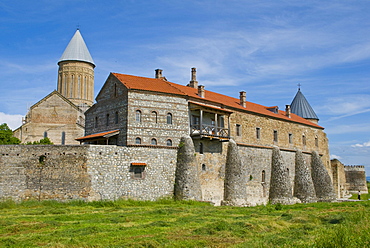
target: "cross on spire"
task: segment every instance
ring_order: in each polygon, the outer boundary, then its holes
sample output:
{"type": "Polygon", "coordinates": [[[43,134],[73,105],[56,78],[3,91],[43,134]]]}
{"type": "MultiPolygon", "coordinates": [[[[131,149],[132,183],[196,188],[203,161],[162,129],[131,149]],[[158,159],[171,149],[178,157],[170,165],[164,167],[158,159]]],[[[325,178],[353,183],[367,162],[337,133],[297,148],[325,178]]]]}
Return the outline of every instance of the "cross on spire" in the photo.
{"type": "Polygon", "coordinates": [[[298,90],[300,90],[300,88],[301,84],[299,83],[296,85],[298,86],[298,90]]]}

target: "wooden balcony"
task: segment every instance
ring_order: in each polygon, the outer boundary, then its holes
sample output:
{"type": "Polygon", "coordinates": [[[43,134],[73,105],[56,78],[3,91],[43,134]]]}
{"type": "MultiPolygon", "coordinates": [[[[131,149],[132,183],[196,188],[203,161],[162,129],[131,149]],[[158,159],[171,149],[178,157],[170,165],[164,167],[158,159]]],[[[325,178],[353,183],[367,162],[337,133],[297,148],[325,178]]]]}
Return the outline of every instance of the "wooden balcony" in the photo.
{"type": "Polygon", "coordinates": [[[191,125],[190,137],[195,138],[203,138],[214,139],[222,141],[226,141],[230,140],[229,129],[222,127],[217,127],[214,125],[205,125],[193,124],[195,125],[191,125]]]}

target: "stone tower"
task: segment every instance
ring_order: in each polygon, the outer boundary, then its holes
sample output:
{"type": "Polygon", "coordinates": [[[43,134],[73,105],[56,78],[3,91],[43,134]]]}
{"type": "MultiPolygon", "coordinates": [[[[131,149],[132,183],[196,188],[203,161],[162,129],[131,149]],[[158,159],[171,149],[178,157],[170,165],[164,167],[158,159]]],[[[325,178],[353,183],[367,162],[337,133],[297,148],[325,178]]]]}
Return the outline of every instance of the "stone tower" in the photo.
{"type": "Polygon", "coordinates": [[[92,105],[94,101],[94,70],[95,64],[81,35],[80,31],[77,28],[77,30],[69,43],[63,54],[58,62],[59,67],[58,74],[58,84],[57,91],[76,105],[82,109],[86,109],[92,105]]]}

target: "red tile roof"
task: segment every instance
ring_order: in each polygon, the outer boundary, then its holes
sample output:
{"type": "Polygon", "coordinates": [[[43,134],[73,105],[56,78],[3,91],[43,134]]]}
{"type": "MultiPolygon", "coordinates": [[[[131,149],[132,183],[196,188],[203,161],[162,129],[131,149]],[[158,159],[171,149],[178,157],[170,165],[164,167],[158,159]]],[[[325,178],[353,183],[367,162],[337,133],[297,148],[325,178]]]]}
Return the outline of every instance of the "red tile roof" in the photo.
{"type": "Polygon", "coordinates": [[[173,83],[162,79],[150,78],[129,75],[116,73],[111,73],[129,89],[143,90],[157,92],[173,94],[187,96],[191,98],[214,103],[232,108],[266,116],[279,119],[296,122],[307,125],[323,129],[324,128],[318,125],[299,116],[292,113],[290,118],[285,115],[285,111],[279,111],[279,113],[274,113],[267,109],[271,107],[268,107],[250,102],[246,102],[246,107],[240,106],[240,100],[236,98],[231,97],[217,93],[211,91],[205,90],[205,97],[203,98],[198,95],[198,89],[173,83]]]}
{"type": "Polygon", "coordinates": [[[119,130],[112,130],[110,131],[97,133],[93,134],[78,138],[75,139],[78,141],[79,141],[91,139],[100,138],[110,134],[112,134],[116,132],[119,132],[119,130]]]}

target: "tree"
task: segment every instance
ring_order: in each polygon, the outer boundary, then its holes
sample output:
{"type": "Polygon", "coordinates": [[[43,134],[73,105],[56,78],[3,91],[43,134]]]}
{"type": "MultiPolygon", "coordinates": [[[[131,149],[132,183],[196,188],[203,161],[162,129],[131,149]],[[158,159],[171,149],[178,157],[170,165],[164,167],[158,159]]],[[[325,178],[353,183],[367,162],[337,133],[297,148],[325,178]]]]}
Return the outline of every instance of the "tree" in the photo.
{"type": "Polygon", "coordinates": [[[0,145],[15,144],[20,144],[21,142],[18,138],[14,137],[13,138],[13,133],[11,129],[10,129],[6,123],[4,123],[0,125],[0,145]]]}
{"type": "Polygon", "coordinates": [[[39,141],[29,142],[26,143],[26,145],[52,145],[55,143],[51,142],[51,140],[47,137],[44,138],[39,141]]]}

